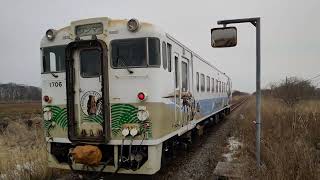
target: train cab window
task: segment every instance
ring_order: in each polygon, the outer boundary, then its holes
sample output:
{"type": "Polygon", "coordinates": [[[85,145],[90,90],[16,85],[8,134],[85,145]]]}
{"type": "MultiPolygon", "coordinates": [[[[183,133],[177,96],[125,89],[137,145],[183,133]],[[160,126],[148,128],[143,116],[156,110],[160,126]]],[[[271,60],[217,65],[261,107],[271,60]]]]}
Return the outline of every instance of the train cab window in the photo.
{"type": "Polygon", "coordinates": [[[181,64],[181,72],[182,86],[182,90],[183,92],[187,92],[188,90],[188,65],[187,63],[182,61],[181,64]]]}
{"type": "Polygon", "coordinates": [[[65,46],[56,46],[52,47],[47,47],[42,49],[43,62],[42,63],[43,67],[42,68],[43,73],[56,72],[64,72],[65,70],[65,46]]]}
{"type": "Polygon", "coordinates": [[[160,66],[161,62],[160,57],[160,40],[157,38],[148,38],[148,55],[149,53],[148,61],[148,65],[151,66],[160,66]]]}
{"type": "Polygon", "coordinates": [[[172,61],[171,63],[172,59],[171,61],[172,46],[171,44],[167,43],[167,49],[168,57],[167,55],[168,59],[168,71],[171,72],[172,70],[172,61]]]}
{"type": "Polygon", "coordinates": [[[208,76],[206,77],[207,83],[206,81],[207,88],[207,92],[210,92],[210,77],[208,76]]]}
{"type": "Polygon", "coordinates": [[[204,74],[201,74],[201,92],[204,92],[205,90],[205,78],[204,74]]]}
{"type": "Polygon", "coordinates": [[[179,66],[178,68],[179,64],[178,62],[178,58],[179,57],[175,56],[175,80],[176,88],[178,88],[180,83],[179,78],[179,66]]]}
{"type": "Polygon", "coordinates": [[[211,91],[213,94],[214,90],[214,86],[215,88],[214,83],[214,78],[211,78],[211,91]]]}
{"type": "Polygon", "coordinates": [[[162,52],[163,66],[164,69],[167,69],[167,63],[168,65],[167,58],[166,43],[164,42],[162,42],[162,52]]]}
{"type": "Polygon", "coordinates": [[[84,50],[80,51],[80,73],[82,77],[88,78],[93,77],[97,77],[101,75],[101,51],[100,51],[96,49],[87,49],[89,50],[84,50]]]}
{"type": "Polygon", "coordinates": [[[160,42],[158,38],[139,38],[135,39],[129,39],[113,40],[111,43],[111,47],[112,67],[115,68],[138,67],[156,66],[159,67],[161,62],[160,51],[160,42]],[[147,50],[148,48],[148,52],[147,54],[147,50]],[[149,54],[149,56],[146,55],[149,54]]]}
{"type": "Polygon", "coordinates": [[[200,88],[199,85],[200,85],[199,80],[199,74],[197,71],[196,76],[196,88],[198,93],[200,88]]]}

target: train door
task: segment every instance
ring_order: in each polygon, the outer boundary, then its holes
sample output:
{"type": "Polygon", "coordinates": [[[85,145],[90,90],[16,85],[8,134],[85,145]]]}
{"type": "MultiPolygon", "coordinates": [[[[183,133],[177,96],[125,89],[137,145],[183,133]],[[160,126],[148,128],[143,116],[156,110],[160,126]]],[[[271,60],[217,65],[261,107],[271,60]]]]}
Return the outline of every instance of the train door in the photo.
{"type": "Polygon", "coordinates": [[[105,121],[107,114],[105,110],[105,103],[108,98],[104,98],[109,94],[104,92],[108,85],[106,79],[106,75],[103,70],[108,68],[102,68],[107,65],[104,53],[104,49],[99,44],[91,43],[75,46],[70,53],[71,61],[69,59],[67,74],[67,81],[69,93],[67,93],[68,102],[67,104],[69,124],[68,132],[70,141],[77,140],[95,142],[103,142],[106,138],[107,134],[107,130],[105,121]],[[73,91],[73,93],[69,91],[73,91]]]}
{"type": "Polygon", "coordinates": [[[190,114],[192,110],[192,103],[191,85],[191,81],[192,79],[190,75],[191,73],[190,63],[189,59],[183,58],[182,57],[181,64],[181,98],[182,102],[181,106],[181,110],[183,114],[182,117],[183,125],[186,125],[192,118],[191,114],[190,114]]]}
{"type": "Polygon", "coordinates": [[[175,126],[177,127],[181,127],[182,125],[182,120],[181,103],[182,105],[181,98],[181,83],[180,78],[181,80],[180,68],[180,64],[179,55],[176,53],[174,53],[174,64],[175,82],[174,84],[175,88],[175,126]]]}

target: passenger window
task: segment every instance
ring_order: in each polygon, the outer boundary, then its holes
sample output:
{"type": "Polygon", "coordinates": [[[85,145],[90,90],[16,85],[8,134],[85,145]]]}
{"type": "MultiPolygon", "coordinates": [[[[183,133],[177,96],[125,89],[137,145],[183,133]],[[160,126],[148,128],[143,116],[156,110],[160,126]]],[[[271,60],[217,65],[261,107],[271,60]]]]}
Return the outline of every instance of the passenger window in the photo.
{"type": "Polygon", "coordinates": [[[199,91],[199,87],[200,89],[199,84],[199,73],[197,71],[196,76],[196,87],[198,93],[199,91]]]}
{"type": "Polygon", "coordinates": [[[211,90],[213,94],[214,91],[214,78],[212,78],[211,81],[212,85],[211,83],[211,90]]]}
{"type": "Polygon", "coordinates": [[[222,81],[221,88],[222,89],[221,92],[224,92],[224,83],[222,81]]]}
{"type": "Polygon", "coordinates": [[[216,80],[216,91],[214,92],[218,92],[218,80],[216,80]]]}
{"type": "Polygon", "coordinates": [[[179,66],[178,59],[178,58],[179,57],[175,56],[175,80],[176,88],[180,87],[179,86],[179,71],[178,64],[179,66]]]}
{"type": "Polygon", "coordinates": [[[205,90],[205,78],[204,74],[201,74],[201,92],[204,92],[205,90]]]}
{"type": "Polygon", "coordinates": [[[171,44],[167,43],[167,47],[168,59],[168,71],[171,72],[172,70],[172,65],[171,58],[172,48],[171,44]]]}
{"type": "Polygon", "coordinates": [[[183,92],[187,92],[188,90],[188,65],[187,63],[182,61],[181,63],[181,67],[182,77],[181,75],[182,81],[182,90],[183,92]]]}
{"type": "Polygon", "coordinates": [[[164,69],[167,69],[167,56],[166,47],[166,43],[164,42],[162,42],[162,52],[163,66],[164,69]]]}
{"type": "Polygon", "coordinates": [[[80,53],[80,62],[81,76],[85,78],[96,77],[100,76],[101,72],[101,54],[99,50],[95,49],[91,49],[87,50],[82,50],[80,53]]]}
{"type": "Polygon", "coordinates": [[[207,92],[210,92],[210,77],[208,76],[206,77],[207,81],[206,84],[207,82],[207,92]]]}

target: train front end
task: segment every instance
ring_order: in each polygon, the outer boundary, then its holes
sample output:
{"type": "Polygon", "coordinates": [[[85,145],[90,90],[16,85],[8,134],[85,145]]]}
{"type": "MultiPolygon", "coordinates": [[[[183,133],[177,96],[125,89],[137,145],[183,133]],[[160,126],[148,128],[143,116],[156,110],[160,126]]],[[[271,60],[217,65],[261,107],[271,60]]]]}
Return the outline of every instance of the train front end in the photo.
{"type": "Polygon", "coordinates": [[[159,170],[161,165],[162,143],[159,139],[167,133],[168,128],[154,128],[164,112],[174,113],[162,108],[161,96],[166,89],[161,87],[161,70],[160,42],[163,36],[153,25],[146,23],[141,23],[135,19],[127,20],[112,20],[108,18],[95,18],[72,22],[68,27],[57,30],[49,29],[41,42],[42,72],[41,76],[43,99],[42,103],[44,124],[47,142],[49,167],[66,169],[143,174],[153,174],[159,170]]]}

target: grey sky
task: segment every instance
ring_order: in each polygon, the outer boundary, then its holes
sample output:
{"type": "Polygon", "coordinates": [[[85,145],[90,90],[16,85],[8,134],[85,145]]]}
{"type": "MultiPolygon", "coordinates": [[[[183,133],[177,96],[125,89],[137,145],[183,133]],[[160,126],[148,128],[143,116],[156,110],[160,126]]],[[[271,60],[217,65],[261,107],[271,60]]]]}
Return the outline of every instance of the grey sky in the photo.
{"type": "Polygon", "coordinates": [[[0,83],[13,82],[40,86],[40,62],[39,47],[40,39],[48,28],[59,28],[69,25],[71,21],[85,18],[106,16],[117,19],[134,17],[140,20],[147,21],[158,25],[207,60],[232,77],[234,89],[253,92],[255,88],[255,31],[252,25],[246,24],[238,25],[238,46],[234,48],[220,49],[213,49],[210,45],[210,28],[216,25],[216,21],[221,19],[240,18],[260,16],[262,20],[262,87],[266,86],[271,82],[290,76],[298,76],[304,78],[310,78],[320,73],[320,48],[319,44],[320,36],[319,11],[320,1],[312,0],[307,1],[293,0],[266,0],[262,1],[252,0],[234,1],[230,0],[216,1],[211,0],[195,1],[175,1],[169,0],[153,1],[149,0],[139,1],[121,1],[117,0],[107,1],[85,1],[75,0],[65,1],[61,0],[49,1],[40,0],[36,1],[25,1],[9,0],[1,3],[0,12],[0,51],[1,55],[0,62],[0,83]]]}

